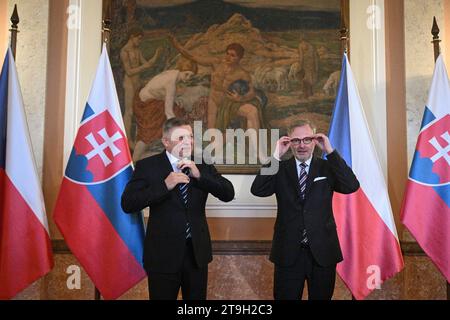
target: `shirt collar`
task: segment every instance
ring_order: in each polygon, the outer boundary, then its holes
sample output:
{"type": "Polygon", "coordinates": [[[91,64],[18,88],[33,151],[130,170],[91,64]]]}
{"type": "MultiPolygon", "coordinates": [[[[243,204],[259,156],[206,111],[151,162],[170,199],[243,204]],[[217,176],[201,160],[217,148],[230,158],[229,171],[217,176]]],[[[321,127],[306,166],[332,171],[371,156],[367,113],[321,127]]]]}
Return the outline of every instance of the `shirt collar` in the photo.
{"type": "MultiPolygon", "coordinates": [[[[309,168],[312,160],[312,156],[307,160],[303,162],[307,165],[308,169],[309,168]]],[[[296,158],[295,158],[297,166],[297,168],[299,167],[301,163],[304,163],[300,161],[296,158]]]]}
{"type": "Polygon", "coordinates": [[[172,154],[166,150],[166,154],[172,166],[176,166],[177,164],[180,160],[181,159],[179,159],[172,154]]]}

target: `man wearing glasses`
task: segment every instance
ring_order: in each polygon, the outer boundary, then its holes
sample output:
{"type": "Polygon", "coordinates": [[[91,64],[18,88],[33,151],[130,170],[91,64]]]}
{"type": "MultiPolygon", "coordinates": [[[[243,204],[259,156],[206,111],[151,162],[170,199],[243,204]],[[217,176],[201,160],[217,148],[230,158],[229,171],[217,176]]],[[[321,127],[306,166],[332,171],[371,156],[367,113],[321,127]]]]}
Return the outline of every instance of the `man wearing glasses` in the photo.
{"type": "Polygon", "coordinates": [[[195,164],[191,159],[193,147],[193,132],[188,122],[177,118],[171,118],[164,123],[162,142],[165,148],[162,153],[138,161],[132,177],[128,183],[122,196],[122,207],[125,212],[130,213],[140,211],[149,206],[150,213],[144,247],[144,267],[148,275],[150,300],[176,300],[180,289],[184,300],[206,300],[207,288],[208,265],[212,260],[212,253],[210,235],[205,214],[205,205],[209,193],[227,203],[234,199],[234,189],[232,183],[220,175],[213,166],[202,163],[195,164]]]}
{"type": "Polygon", "coordinates": [[[334,191],[346,194],[355,192],[359,187],[359,182],[352,171],[338,153],[331,145],[327,136],[321,133],[317,133],[313,124],[307,120],[299,120],[288,129],[288,136],[281,137],[278,141],[272,161],[279,161],[279,169],[276,173],[269,175],[258,174],[252,184],[251,191],[254,196],[267,197],[276,194],[278,209],[275,225],[270,260],[275,264],[274,275],[274,298],[278,300],[292,300],[301,299],[305,280],[308,287],[308,296],[310,300],[331,300],[334,291],[336,272],[336,264],[343,260],[332,210],[332,199],[334,191]],[[326,160],[312,156],[316,145],[326,154],[326,160]],[[285,161],[280,160],[290,148],[294,157],[285,161]]]}

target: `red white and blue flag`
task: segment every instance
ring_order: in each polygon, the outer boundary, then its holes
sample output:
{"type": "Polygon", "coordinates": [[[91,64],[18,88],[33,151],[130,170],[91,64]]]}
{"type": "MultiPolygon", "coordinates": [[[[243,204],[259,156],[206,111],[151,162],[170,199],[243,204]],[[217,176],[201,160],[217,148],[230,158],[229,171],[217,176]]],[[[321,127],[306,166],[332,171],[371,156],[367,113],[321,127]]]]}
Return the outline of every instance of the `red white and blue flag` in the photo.
{"type": "Polygon", "coordinates": [[[146,275],[142,265],[144,234],[145,234],[142,213],[125,214],[120,206],[121,195],[132,174],[133,168],[112,72],[107,52],[104,46],[100,59],[95,78],[67,166],[54,212],[54,219],[72,252],[77,258],[105,299],[116,299],[143,279],[146,275]]]}
{"type": "Polygon", "coordinates": [[[334,109],[329,135],[332,146],[336,148],[354,172],[360,183],[360,189],[355,193],[348,195],[335,193],[333,199],[333,210],[335,217],[344,260],[337,267],[337,272],[356,299],[363,299],[375,289],[380,287],[381,283],[398,273],[404,265],[385,180],[371,137],[354,77],[346,53],[343,58],[340,83],[334,109]]]}
{"type": "Polygon", "coordinates": [[[47,220],[42,191],[33,155],[20,87],[13,56],[8,48],[0,76],[0,299],[8,299],[12,298],[35,281],[49,272],[53,266],[53,261],[47,220]]]}
{"type": "Polygon", "coordinates": [[[442,55],[437,59],[430,90],[428,102],[426,106],[406,189],[402,209],[401,220],[415,238],[425,252],[435,264],[449,283],[450,281],[450,190],[450,86],[442,55]]]}

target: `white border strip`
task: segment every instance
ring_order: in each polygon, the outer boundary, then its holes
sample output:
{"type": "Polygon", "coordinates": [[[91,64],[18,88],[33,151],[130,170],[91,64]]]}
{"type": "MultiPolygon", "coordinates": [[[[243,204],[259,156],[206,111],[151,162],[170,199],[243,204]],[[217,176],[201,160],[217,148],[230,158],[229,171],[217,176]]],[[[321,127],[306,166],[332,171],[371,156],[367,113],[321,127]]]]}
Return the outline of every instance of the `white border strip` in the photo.
{"type": "Polygon", "coordinates": [[[65,172],[66,165],[69,158],[84,109],[86,104],[101,52],[101,34],[102,0],[70,0],[69,3],[68,13],[76,15],[70,18],[73,25],[73,18],[78,22],[74,24],[80,27],[69,27],[68,34],[67,63],[66,90],[66,96],[64,132],[64,146],[63,167],[65,172]]]}

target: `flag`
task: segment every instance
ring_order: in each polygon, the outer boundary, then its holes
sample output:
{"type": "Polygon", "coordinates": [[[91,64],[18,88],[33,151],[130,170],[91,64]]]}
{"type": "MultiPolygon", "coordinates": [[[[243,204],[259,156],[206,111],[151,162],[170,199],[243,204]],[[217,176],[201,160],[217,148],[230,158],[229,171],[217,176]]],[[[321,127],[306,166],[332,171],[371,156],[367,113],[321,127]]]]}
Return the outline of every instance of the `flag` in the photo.
{"type": "Polygon", "coordinates": [[[11,299],[32,283],[49,272],[53,266],[53,262],[48,225],[42,191],[35,163],[23,105],[23,101],[14,60],[10,50],[8,48],[0,76],[0,299],[11,299]]]}
{"type": "Polygon", "coordinates": [[[425,252],[435,264],[446,279],[450,283],[450,268],[449,264],[450,256],[450,131],[450,85],[442,54],[437,59],[428,99],[424,114],[408,179],[402,207],[401,220],[414,237],[425,252]]]}
{"type": "Polygon", "coordinates": [[[116,299],[143,279],[146,275],[142,265],[144,236],[145,232],[141,213],[125,214],[120,205],[121,195],[132,174],[133,168],[112,72],[107,52],[104,46],[91,90],[68,162],[54,211],[54,219],[67,244],[102,295],[106,299],[116,299]]]}
{"type": "Polygon", "coordinates": [[[381,283],[398,273],[404,265],[385,180],[382,171],[367,124],[361,101],[350,65],[346,54],[344,54],[340,81],[330,128],[329,136],[331,144],[337,149],[354,172],[360,183],[360,189],[355,193],[348,195],[335,193],[333,199],[333,210],[335,217],[344,260],[337,267],[337,272],[356,299],[364,299],[373,290],[380,287],[381,283]]]}

